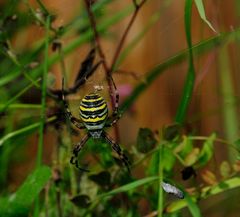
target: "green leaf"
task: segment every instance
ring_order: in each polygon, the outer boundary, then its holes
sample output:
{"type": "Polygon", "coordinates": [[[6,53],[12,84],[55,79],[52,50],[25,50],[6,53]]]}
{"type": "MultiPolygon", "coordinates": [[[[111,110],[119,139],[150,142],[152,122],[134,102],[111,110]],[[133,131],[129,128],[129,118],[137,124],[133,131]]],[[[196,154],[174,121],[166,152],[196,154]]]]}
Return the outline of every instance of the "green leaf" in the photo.
{"type": "Polygon", "coordinates": [[[7,198],[2,199],[0,202],[0,216],[9,217],[24,217],[28,216],[28,213],[34,200],[44,187],[51,177],[51,169],[46,166],[42,166],[37,169],[31,174],[28,177],[22,185],[17,191],[17,192],[7,198]]]}
{"type": "Polygon", "coordinates": [[[148,165],[147,170],[147,175],[149,176],[158,174],[159,160],[159,156],[158,152],[155,152],[152,156],[148,165]]]}
{"type": "Polygon", "coordinates": [[[197,167],[201,167],[205,165],[211,158],[213,154],[213,145],[215,138],[216,140],[216,135],[215,133],[211,135],[204,143],[203,148],[202,148],[200,153],[199,155],[197,167]]]}
{"type": "Polygon", "coordinates": [[[220,166],[220,172],[222,177],[225,178],[229,177],[231,172],[231,168],[229,163],[227,161],[223,161],[220,166]]]}
{"type": "Polygon", "coordinates": [[[184,123],[187,113],[188,108],[190,104],[194,86],[195,80],[195,71],[193,59],[192,39],[191,36],[191,25],[192,5],[192,0],[186,0],[185,3],[185,30],[186,38],[188,46],[188,71],[183,90],[183,93],[176,113],[175,120],[177,123],[182,124],[184,123]]]}
{"type": "Polygon", "coordinates": [[[166,172],[170,172],[174,166],[176,159],[172,152],[172,150],[168,148],[163,148],[162,153],[162,159],[160,159],[160,163],[161,163],[163,168],[166,172]]]}
{"type": "Polygon", "coordinates": [[[199,208],[197,204],[193,199],[193,198],[190,197],[189,194],[185,193],[184,196],[185,196],[185,200],[189,209],[189,210],[191,213],[193,217],[200,217],[202,216],[199,208]]]}
{"type": "Polygon", "coordinates": [[[174,153],[177,153],[175,154],[179,153],[182,158],[184,158],[191,152],[193,148],[193,144],[192,140],[187,137],[188,136],[183,136],[183,141],[174,149],[174,153]]]}
{"type": "Polygon", "coordinates": [[[185,166],[192,166],[197,160],[199,156],[200,150],[199,148],[194,148],[186,157],[184,160],[185,164],[185,166]]]}
{"type": "Polygon", "coordinates": [[[205,13],[204,6],[202,0],[194,0],[198,11],[201,18],[215,33],[216,31],[211,24],[207,19],[205,13]]]}

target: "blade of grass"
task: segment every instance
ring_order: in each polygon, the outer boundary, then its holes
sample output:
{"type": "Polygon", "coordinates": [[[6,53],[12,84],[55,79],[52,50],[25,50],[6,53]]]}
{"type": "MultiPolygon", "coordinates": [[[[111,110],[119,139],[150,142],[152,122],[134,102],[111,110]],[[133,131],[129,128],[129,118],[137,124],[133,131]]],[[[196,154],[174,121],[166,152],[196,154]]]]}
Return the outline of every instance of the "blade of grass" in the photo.
{"type": "Polygon", "coordinates": [[[46,101],[47,83],[48,64],[48,59],[49,59],[48,55],[49,39],[50,18],[50,17],[51,16],[48,16],[46,22],[46,27],[45,25],[46,30],[45,43],[45,52],[44,54],[45,58],[43,66],[44,68],[42,78],[42,88],[41,107],[42,105],[41,111],[41,115],[40,120],[41,118],[39,133],[38,153],[37,158],[37,166],[40,166],[42,161],[43,143],[44,126],[46,117],[46,101]]]}
{"type": "Polygon", "coordinates": [[[153,182],[158,180],[160,178],[157,176],[154,176],[145,178],[135,181],[134,181],[128,184],[121,186],[120,187],[106,193],[102,194],[98,196],[98,199],[106,197],[120,193],[129,191],[134,189],[138,187],[143,185],[152,183],[153,182]]]}
{"type": "MultiPolygon", "coordinates": [[[[10,104],[8,107],[8,109],[41,109],[41,105],[39,104],[10,104]]],[[[0,108],[1,112],[2,110],[5,106],[7,104],[0,104],[0,108]]]]}
{"type": "MultiPolygon", "coordinates": [[[[7,145],[1,148],[0,157],[0,186],[7,186],[9,169],[10,165],[11,155],[13,150],[13,146],[11,146],[7,144],[7,145]]],[[[7,134],[13,131],[14,125],[14,114],[13,114],[10,112],[9,111],[7,118],[8,120],[5,125],[4,130],[4,134],[7,134]]]]}
{"type": "MultiPolygon", "coordinates": [[[[22,128],[7,134],[8,135],[3,136],[0,140],[0,147],[7,141],[10,139],[14,138],[15,136],[19,136],[23,134],[24,135],[34,130],[39,128],[41,123],[42,122],[38,122],[33,124],[32,124],[26,127],[24,127],[22,128]]],[[[46,120],[46,123],[49,123],[54,121],[55,119],[56,121],[56,116],[54,116],[46,120]]]]}
{"type": "Polygon", "coordinates": [[[92,210],[98,205],[99,201],[104,200],[102,199],[107,198],[113,195],[132,190],[143,185],[152,183],[158,180],[160,178],[157,176],[151,176],[153,177],[149,177],[141,179],[119,187],[106,193],[101,194],[94,200],[90,206],[85,212],[83,215],[83,216],[87,216],[91,211],[92,210]]]}
{"type": "Polygon", "coordinates": [[[200,16],[203,21],[215,32],[216,32],[216,31],[211,24],[207,19],[205,13],[204,6],[202,0],[194,0],[198,10],[200,16]]]}
{"type": "Polygon", "coordinates": [[[162,186],[163,176],[163,166],[161,161],[162,157],[163,149],[163,144],[160,143],[159,146],[160,146],[159,151],[159,181],[158,185],[159,183],[158,190],[158,217],[162,217],[163,211],[163,190],[162,186]]]}
{"type": "Polygon", "coordinates": [[[202,216],[199,208],[196,202],[197,201],[195,201],[190,197],[188,193],[185,192],[185,200],[190,212],[191,213],[193,217],[200,217],[202,216]]]}
{"type": "MultiPolygon", "coordinates": [[[[46,16],[50,16],[48,11],[44,4],[43,4],[41,0],[36,0],[42,10],[44,11],[45,15],[46,16]]],[[[48,22],[47,20],[46,22],[48,22]]]]}
{"type": "Polygon", "coordinates": [[[189,106],[192,95],[194,85],[195,77],[195,72],[193,60],[192,42],[191,37],[191,20],[192,4],[192,0],[186,0],[185,3],[185,30],[188,47],[188,53],[189,57],[188,62],[188,71],[186,80],[184,85],[183,94],[179,105],[177,111],[175,119],[176,123],[183,124],[184,120],[185,120],[188,107],[189,106]]]}
{"type": "MultiPolygon", "coordinates": [[[[45,30],[46,28],[45,41],[45,51],[44,55],[45,57],[43,66],[42,85],[42,94],[41,103],[42,107],[41,111],[41,115],[40,119],[41,119],[39,130],[39,138],[37,154],[36,165],[37,168],[41,168],[40,167],[42,163],[43,147],[44,128],[46,117],[46,101],[47,83],[48,63],[49,56],[48,58],[49,39],[50,22],[50,16],[47,16],[45,30]]],[[[38,197],[35,202],[34,211],[34,212],[33,216],[37,217],[39,216],[40,208],[40,202],[38,197]]]]}
{"type": "Polygon", "coordinates": [[[31,173],[25,181],[17,191],[17,192],[10,197],[4,199],[0,201],[0,216],[9,217],[23,217],[28,216],[29,211],[34,200],[40,192],[44,187],[51,177],[51,171],[49,167],[45,166],[42,166],[38,168],[32,173],[31,173]]]}
{"type": "MultiPolygon", "coordinates": [[[[15,101],[20,97],[31,88],[34,86],[34,83],[31,83],[23,89],[13,97],[7,101],[4,105],[0,110],[0,113],[5,111],[10,105],[11,104],[15,101]]],[[[36,81],[38,82],[41,80],[39,79],[36,81]]]]}
{"type": "MultiPolygon", "coordinates": [[[[145,82],[142,82],[135,87],[131,94],[124,101],[121,105],[119,110],[123,113],[129,108],[131,107],[136,100],[136,98],[140,96],[152,83],[157,77],[167,69],[182,62],[187,58],[189,50],[184,50],[166,60],[162,63],[156,66],[148,72],[146,74],[145,79],[144,77],[145,82]]],[[[203,41],[199,43],[192,47],[192,48],[194,55],[201,55],[205,53],[210,51],[211,49],[215,48],[224,44],[227,44],[232,41],[239,37],[238,34],[240,33],[240,29],[236,29],[235,31],[226,33],[219,34],[219,35],[203,41]]]]}
{"type": "MultiPolygon", "coordinates": [[[[221,105],[223,116],[224,124],[223,126],[226,137],[226,140],[231,141],[229,142],[233,143],[239,138],[239,127],[238,120],[239,122],[237,109],[235,105],[236,105],[237,98],[235,97],[233,80],[232,75],[230,68],[229,57],[227,49],[227,46],[223,46],[220,50],[218,59],[220,76],[220,87],[222,102],[222,107],[221,105]]],[[[231,162],[235,161],[238,154],[238,152],[233,149],[229,149],[229,158],[231,162]]]]}

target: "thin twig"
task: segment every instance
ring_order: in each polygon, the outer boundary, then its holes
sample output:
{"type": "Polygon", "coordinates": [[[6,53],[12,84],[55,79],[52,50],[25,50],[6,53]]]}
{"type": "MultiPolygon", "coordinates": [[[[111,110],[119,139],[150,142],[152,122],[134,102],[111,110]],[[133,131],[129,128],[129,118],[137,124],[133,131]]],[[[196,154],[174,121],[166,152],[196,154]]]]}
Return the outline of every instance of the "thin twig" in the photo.
{"type": "Polygon", "coordinates": [[[110,69],[111,73],[113,71],[117,60],[123,47],[123,45],[128,34],[133,24],[140,9],[146,1],[147,0],[143,0],[138,4],[136,0],[133,0],[133,3],[135,7],[135,10],[125,30],[119,42],[115,52],[114,55],[111,65],[110,69]]]}
{"type": "MultiPolygon", "coordinates": [[[[44,128],[46,120],[46,103],[47,83],[48,63],[49,56],[48,58],[49,39],[49,32],[50,22],[50,18],[48,15],[47,19],[45,29],[46,27],[45,46],[45,50],[44,54],[45,58],[43,67],[42,84],[42,90],[41,103],[42,107],[41,112],[41,120],[39,128],[39,133],[38,146],[36,160],[36,167],[39,168],[42,164],[43,151],[44,141],[44,128]]],[[[33,215],[34,217],[39,216],[40,210],[40,199],[38,196],[35,201],[34,213],[33,215]]]]}
{"type": "Polygon", "coordinates": [[[104,68],[106,73],[109,73],[109,68],[107,64],[105,55],[101,46],[100,39],[97,29],[97,27],[93,12],[91,10],[91,3],[88,2],[88,0],[85,0],[86,7],[87,11],[90,21],[93,31],[96,44],[97,44],[97,49],[100,57],[102,61],[103,65],[104,68]]]}

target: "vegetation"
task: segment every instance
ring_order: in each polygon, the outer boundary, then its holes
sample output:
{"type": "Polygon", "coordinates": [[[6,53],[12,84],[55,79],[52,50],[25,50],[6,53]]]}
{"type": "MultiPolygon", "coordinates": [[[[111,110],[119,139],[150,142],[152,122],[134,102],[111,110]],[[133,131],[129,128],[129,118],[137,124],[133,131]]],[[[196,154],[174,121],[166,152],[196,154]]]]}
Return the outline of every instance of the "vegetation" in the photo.
{"type": "MultiPolygon", "coordinates": [[[[150,31],[156,31],[159,20],[164,19],[163,14],[169,10],[174,1],[166,0],[162,2],[146,0],[125,1],[120,10],[115,10],[122,1],[101,0],[97,1],[82,0],[76,15],[62,25],[58,14],[51,10],[50,2],[38,0],[34,4],[26,0],[19,1],[11,0],[1,2],[0,31],[0,90],[1,94],[0,105],[1,118],[0,159],[0,215],[5,217],[44,216],[48,217],[117,216],[173,217],[188,216],[198,217],[205,216],[236,216],[239,212],[235,198],[240,186],[239,136],[237,88],[235,88],[233,68],[240,68],[235,62],[239,54],[239,28],[234,26],[233,30],[219,31],[207,17],[202,0],[187,0],[180,2],[184,15],[183,29],[185,36],[185,48],[152,66],[141,75],[137,72],[123,69],[124,64],[150,31]],[[184,84],[177,95],[176,108],[170,122],[165,122],[158,126],[157,130],[150,126],[138,126],[134,144],[124,146],[121,141],[131,137],[123,133],[118,124],[113,126],[111,134],[121,145],[131,162],[131,176],[119,159],[112,154],[108,144],[102,140],[90,139],[79,155],[79,161],[91,171],[84,172],[75,168],[70,162],[73,146],[82,139],[83,133],[75,128],[66,117],[62,99],[63,91],[74,114],[83,92],[99,91],[107,99],[110,112],[114,109],[115,99],[114,94],[115,82],[122,100],[119,109],[122,118],[129,116],[137,117],[136,110],[141,109],[137,101],[145,94],[150,98],[151,94],[161,96],[160,89],[155,93],[149,89],[163,76],[186,63],[186,77],[177,75],[173,81],[169,74],[169,81],[174,83],[182,81],[177,76],[183,77],[184,84]],[[218,51],[216,67],[219,72],[216,79],[220,81],[216,88],[221,94],[221,109],[217,105],[213,111],[206,110],[196,113],[191,111],[195,90],[201,82],[205,81],[212,60],[211,54],[218,51]],[[195,123],[200,123],[206,117],[217,114],[221,116],[221,130],[212,128],[204,135],[195,123]],[[151,1],[161,7],[145,19],[140,30],[133,31],[138,18],[151,1]],[[203,37],[196,43],[193,34],[196,18],[193,13],[201,20],[201,25],[209,31],[208,37],[203,37]],[[86,52],[78,63],[78,73],[73,74],[75,58],[68,62],[69,55],[79,52],[79,47],[86,52]],[[184,198],[166,193],[163,183],[168,183],[184,194],[184,198]],[[203,67],[204,72],[199,73],[201,58],[208,56],[210,62],[203,67]],[[115,47],[110,55],[106,52],[108,43],[112,43],[115,47]],[[62,92],[62,77],[67,82],[62,92]],[[123,78],[125,89],[118,88],[123,78]],[[81,94],[76,103],[70,100],[81,94]],[[95,64],[101,69],[89,70],[95,64]],[[33,38],[30,44],[26,39],[29,35],[33,38]],[[124,23],[124,28],[116,29],[124,23]],[[130,91],[125,85],[131,85],[130,91]],[[229,51],[232,46],[236,49],[229,51]]],[[[142,105],[154,109],[160,104],[149,101],[142,105]]],[[[154,117],[153,124],[158,123],[158,117],[154,117]]],[[[239,12],[239,4],[236,0],[236,11],[239,12]]],[[[151,111],[145,110],[144,114],[148,115],[151,111]]],[[[124,125],[131,132],[131,126],[124,125]]],[[[212,7],[216,12],[218,7],[212,7]]],[[[154,46],[158,46],[157,40],[154,46]]],[[[144,61],[150,61],[150,57],[144,61]]]]}

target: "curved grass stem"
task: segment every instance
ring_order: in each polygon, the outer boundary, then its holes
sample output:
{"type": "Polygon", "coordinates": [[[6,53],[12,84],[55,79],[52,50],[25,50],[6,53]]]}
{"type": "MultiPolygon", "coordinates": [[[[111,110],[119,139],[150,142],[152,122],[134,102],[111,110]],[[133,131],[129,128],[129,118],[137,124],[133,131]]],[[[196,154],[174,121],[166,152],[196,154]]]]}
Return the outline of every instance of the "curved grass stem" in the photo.
{"type": "MultiPolygon", "coordinates": [[[[45,43],[45,56],[43,72],[42,78],[42,94],[41,103],[42,107],[41,112],[41,119],[39,131],[39,136],[38,147],[36,163],[37,168],[39,168],[42,164],[43,146],[44,140],[43,142],[44,136],[44,128],[46,117],[45,113],[46,111],[46,100],[47,86],[47,82],[48,62],[48,56],[49,38],[50,20],[50,16],[48,16],[46,22],[46,27],[45,25],[46,30],[45,43]]],[[[40,209],[39,198],[37,198],[35,202],[34,213],[34,217],[40,216],[39,215],[40,209]]]]}

